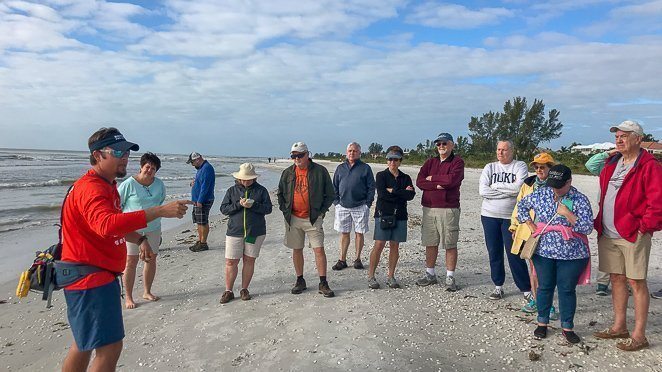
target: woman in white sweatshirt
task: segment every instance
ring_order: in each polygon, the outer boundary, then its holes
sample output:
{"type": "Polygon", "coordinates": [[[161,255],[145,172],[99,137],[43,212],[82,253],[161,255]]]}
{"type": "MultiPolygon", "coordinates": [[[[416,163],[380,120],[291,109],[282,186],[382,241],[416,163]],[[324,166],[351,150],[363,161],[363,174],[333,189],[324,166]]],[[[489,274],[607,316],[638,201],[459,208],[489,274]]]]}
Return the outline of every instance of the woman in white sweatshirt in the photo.
{"type": "Polygon", "coordinates": [[[508,262],[516,285],[523,294],[527,301],[532,300],[530,281],[526,262],[517,255],[511,253],[512,235],[509,230],[510,222],[510,217],[514,208],[519,190],[524,180],[528,175],[527,165],[523,161],[513,160],[513,143],[508,140],[498,141],[497,150],[497,161],[487,164],[482,172],[479,183],[479,193],[483,198],[481,210],[481,218],[490,264],[491,278],[495,286],[494,291],[488,296],[492,300],[498,300],[503,298],[504,293],[502,288],[505,280],[504,251],[508,258],[508,262]]]}

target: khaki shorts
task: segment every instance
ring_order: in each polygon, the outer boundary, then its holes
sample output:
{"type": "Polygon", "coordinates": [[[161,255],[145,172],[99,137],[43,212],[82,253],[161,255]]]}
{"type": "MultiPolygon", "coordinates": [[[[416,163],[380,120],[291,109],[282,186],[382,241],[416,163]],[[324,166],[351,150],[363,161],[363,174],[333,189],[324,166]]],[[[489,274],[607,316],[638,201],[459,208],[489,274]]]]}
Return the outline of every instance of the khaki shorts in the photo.
{"type": "Polygon", "coordinates": [[[255,258],[259,257],[260,250],[263,243],[265,239],[266,235],[262,235],[257,237],[255,243],[246,243],[243,237],[236,237],[226,236],[225,255],[225,259],[240,259],[244,255],[255,258]]]}
{"type": "Polygon", "coordinates": [[[624,239],[615,239],[602,235],[598,240],[599,266],[599,270],[606,273],[623,274],[629,279],[642,280],[647,278],[647,274],[652,242],[652,234],[639,234],[636,241],[632,243],[624,239]]]}
{"type": "Polygon", "coordinates": [[[445,249],[453,249],[457,248],[457,244],[459,237],[459,230],[460,208],[433,208],[423,207],[421,242],[423,246],[441,246],[445,249]]]}
{"type": "Polygon", "coordinates": [[[285,230],[284,245],[289,248],[294,249],[304,249],[306,235],[308,238],[309,247],[314,248],[324,247],[323,217],[319,216],[313,226],[308,218],[302,219],[291,215],[291,226],[285,220],[285,230]]]}
{"type": "MultiPolygon", "coordinates": [[[[148,232],[144,234],[147,238],[148,243],[149,243],[154,254],[159,254],[159,247],[161,243],[161,231],[159,230],[154,231],[148,232]]],[[[138,245],[131,243],[127,241],[126,243],[127,251],[127,255],[139,255],[140,250],[138,245]]]]}

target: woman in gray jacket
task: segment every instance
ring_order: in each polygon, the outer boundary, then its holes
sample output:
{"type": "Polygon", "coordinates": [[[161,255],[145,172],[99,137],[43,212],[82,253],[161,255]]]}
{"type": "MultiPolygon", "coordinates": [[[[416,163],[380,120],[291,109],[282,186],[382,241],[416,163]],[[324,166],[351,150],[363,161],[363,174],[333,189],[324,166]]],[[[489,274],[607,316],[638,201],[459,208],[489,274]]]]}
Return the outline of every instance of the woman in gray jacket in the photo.
{"type": "Polygon", "coordinates": [[[228,189],[225,195],[220,208],[222,214],[229,216],[227,227],[225,255],[226,260],[225,271],[225,279],[226,289],[221,298],[220,303],[226,303],[234,299],[233,286],[238,273],[238,262],[243,256],[242,279],[240,294],[241,300],[250,300],[251,298],[248,288],[254,272],[255,261],[258,256],[266,235],[266,224],[265,215],[272,213],[272,205],[269,194],[266,188],[256,182],[257,175],[253,164],[249,163],[240,164],[240,170],[232,174],[237,183],[228,189]]]}

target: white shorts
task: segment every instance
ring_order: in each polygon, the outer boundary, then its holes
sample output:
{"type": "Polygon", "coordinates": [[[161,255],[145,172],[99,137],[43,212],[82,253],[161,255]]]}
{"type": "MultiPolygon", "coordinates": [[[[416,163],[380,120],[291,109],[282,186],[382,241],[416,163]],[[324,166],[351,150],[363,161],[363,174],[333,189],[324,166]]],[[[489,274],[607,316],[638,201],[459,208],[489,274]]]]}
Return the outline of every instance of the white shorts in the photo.
{"type": "Polygon", "coordinates": [[[262,235],[257,237],[255,243],[249,243],[245,242],[244,238],[240,237],[236,237],[226,236],[225,257],[227,259],[240,259],[245,255],[250,257],[257,258],[259,255],[261,247],[265,239],[266,235],[262,235]]]}
{"type": "MultiPolygon", "coordinates": [[[[161,243],[161,231],[159,230],[149,232],[142,234],[147,237],[147,240],[150,245],[152,250],[154,254],[158,254],[161,243]]],[[[126,243],[127,251],[127,255],[135,255],[135,256],[139,255],[140,250],[138,245],[131,243],[127,241],[126,243]]]]}
{"type": "Polygon", "coordinates": [[[364,205],[352,208],[348,208],[342,207],[339,203],[335,207],[335,214],[334,229],[341,233],[347,233],[351,232],[353,226],[355,232],[363,234],[367,233],[369,230],[369,216],[370,208],[366,205],[364,205]]]}

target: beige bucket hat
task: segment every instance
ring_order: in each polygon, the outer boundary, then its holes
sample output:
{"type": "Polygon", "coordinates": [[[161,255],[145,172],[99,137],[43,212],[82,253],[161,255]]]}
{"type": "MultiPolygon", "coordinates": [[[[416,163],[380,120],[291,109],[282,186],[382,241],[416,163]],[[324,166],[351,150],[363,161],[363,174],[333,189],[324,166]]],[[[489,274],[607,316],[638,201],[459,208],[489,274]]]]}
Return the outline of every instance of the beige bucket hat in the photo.
{"type": "Polygon", "coordinates": [[[237,179],[242,180],[250,180],[255,179],[259,176],[258,175],[255,171],[255,166],[251,163],[244,163],[239,166],[239,171],[237,172],[232,173],[232,176],[237,179]]]}

